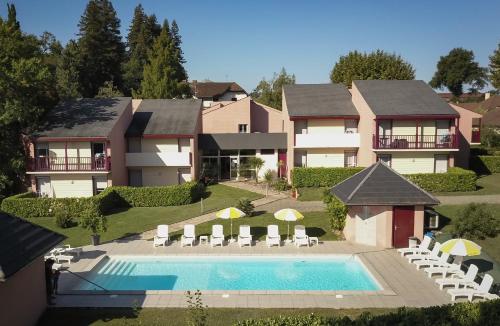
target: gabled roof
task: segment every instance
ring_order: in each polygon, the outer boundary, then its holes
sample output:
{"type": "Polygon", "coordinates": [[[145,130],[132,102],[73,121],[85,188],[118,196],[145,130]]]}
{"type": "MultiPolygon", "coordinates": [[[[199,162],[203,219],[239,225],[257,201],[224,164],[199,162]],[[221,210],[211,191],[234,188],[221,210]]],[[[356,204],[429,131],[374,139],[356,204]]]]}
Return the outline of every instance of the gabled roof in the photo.
{"type": "Polygon", "coordinates": [[[222,133],[218,134],[214,133],[215,134],[200,134],[198,140],[198,148],[203,150],[214,149],[219,149],[223,150],[230,149],[283,149],[287,148],[287,133],[222,133]]]}
{"type": "Polygon", "coordinates": [[[288,113],[290,117],[359,117],[359,114],[352,102],[351,95],[346,87],[341,84],[296,84],[294,85],[285,85],[283,88],[288,113]]]}
{"type": "Polygon", "coordinates": [[[426,83],[420,80],[355,80],[353,82],[372,111],[377,116],[424,116],[435,115],[458,116],[458,113],[454,110],[426,83]]]}
{"type": "Polygon", "coordinates": [[[115,98],[85,98],[63,101],[61,102],[47,114],[41,127],[36,136],[41,137],[59,138],[80,137],[107,137],[116,123],[127,107],[131,102],[131,97],[117,97],[115,98]]]}
{"type": "Polygon", "coordinates": [[[220,96],[226,92],[242,92],[246,94],[246,91],[239,85],[235,82],[202,82],[192,81],[191,86],[194,96],[198,98],[211,98],[220,96]]]}
{"type": "Polygon", "coordinates": [[[18,218],[4,212],[0,212],[0,281],[4,281],[21,269],[63,241],[66,237],[20,218],[18,218]]]}
{"type": "Polygon", "coordinates": [[[195,99],[143,99],[134,114],[132,121],[126,132],[126,136],[131,137],[135,137],[161,135],[195,135],[201,107],[203,101],[195,99]]]}
{"type": "Polygon", "coordinates": [[[376,163],[342,182],[331,189],[331,193],[336,196],[347,205],[357,206],[382,205],[399,206],[412,205],[436,205],[440,203],[436,198],[424,190],[420,188],[402,176],[381,161],[376,163]]]}

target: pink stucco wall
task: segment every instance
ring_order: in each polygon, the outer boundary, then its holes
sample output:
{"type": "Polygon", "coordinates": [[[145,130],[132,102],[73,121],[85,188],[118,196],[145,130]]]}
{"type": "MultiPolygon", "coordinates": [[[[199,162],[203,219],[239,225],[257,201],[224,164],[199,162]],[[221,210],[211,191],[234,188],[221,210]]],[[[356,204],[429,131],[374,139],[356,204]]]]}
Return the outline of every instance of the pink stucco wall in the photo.
{"type": "Polygon", "coordinates": [[[294,150],[295,140],[294,121],[290,120],[290,119],[287,107],[286,99],[284,91],[282,91],[282,110],[283,120],[284,132],[287,133],[287,178],[290,183],[291,181],[291,172],[294,167],[294,150]]]}
{"type": "Polygon", "coordinates": [[[108,136],[109,142],[108,155],[111,155],[111,175],[109,180],[108,178],[108,184],[113,186],[122,185],[128,185],[128,175],[125,163],[125,155],[127,148],[125,133],[132,119],[133,114],[132,109],[132,102],[130,102],[112,129],[108,136]],[[110,180],[112,184],[109,184],[110,180]]]}
{"type": "Polygon", "coordinates": [[[199,116],[198,114],[196,129],[194,138],[190,138],[191,158],[191,174],[192,180],[198,180],[199,176],[199,166],[198,143],[198,134],[202,133],[202,118],[201,109],[199,116]]]}
{"type": "Polygon", "coordinates": [[[246,98],[221,106],[219,102],[216,106],[202,110],[202,133],[239,133],[238,126],[240,124],[248,124],[248,132],[252,128],[251,123],[250,104],[251,98],[247,96],[246,98]]]}
{"type": "Polygon", "coordinates": [[[358,166],[365,167],[369,166],[376,161],[376,155],[372,149],[372,139],[375,127],[374,123],[375,115],[371,110],[354,83],[354,81],[350,90],[352,97],[352,101],[358,112],[360,117],[358,125],[358,131],[360,135],[360,146],[358,150],[358,166]]]}
{"type": "Polygon", "coordinates": [[[0,282],[0,324],[4,325],[27,326],[35,325],[46,308],[45,279],[44,263],[43,257],[39,257],[31,263],[10,277],[4,282],[0,282]]]}
{"type": "Polygon", "coordinates": [[[249,107],[251,119],[251,132],[272,133],[279,133],[283,132],[283,119],[282,112],[273,108],[264,105],[250,100],[250,107],[249,107]]]}
{"type": "Polygon", "coordinates": [[[481,119],[482,115],[463,108],[459,106],[450,103],[451,107],[460,114],[459,131],[459,151],[455,153],[455,166],[459,166],[465,168],[469,168],[470,146],[471,148],[472,133],[473,119],[481,119]]]}

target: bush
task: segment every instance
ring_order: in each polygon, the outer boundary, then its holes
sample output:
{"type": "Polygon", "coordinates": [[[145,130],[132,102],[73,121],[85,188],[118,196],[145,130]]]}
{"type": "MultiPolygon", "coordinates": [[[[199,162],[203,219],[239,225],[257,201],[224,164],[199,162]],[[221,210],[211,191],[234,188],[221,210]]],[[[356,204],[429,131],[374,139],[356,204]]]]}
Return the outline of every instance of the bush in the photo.
{"type": "Polygon", "coordinates": [[[364,169],[361,167],[351,167],[345,168],[341,167],[327,168],[322,167],[314,168],[309,168],[297,167],[292,170],[292,186],[296,188],[307,187],[331,187],[341,182],[364,169]]]}
{"type": "Polygon", "coordinates": [[[107,231],[107,220],[105,216],[101,215],[96,215],[94,211],[90,210],[86,210],[82,212],[80,220],[80,226],[91,231],[93,235],[96,235],[107,231]]]}
{"type": "Polygon", "coordinates": [[[500,173],[500,155],[491,156],[481,155],[479,156],[475,156],[471,157],[471,168],[478,173],[485,174],[500,173]]]}
{"type": "Polygon", "coordinates": [[[345,226],[347,213],[349,208],[341,201],[335,196],[332,195],[325,191],[323,200],[326,204],[326,209],[330,216],[330,223],[333,231],[342,231],[345,226]]]}
{"type": "Polygon", "coordinates": [[[55,222],[58,227],[63,228],[68,228],[72,226],[73,226],[74,222],[72,217],[69,213],[68,207],[59,202],[57,202],[54,206],[53,211],[55,218],[55,222]]]}
{"type": "Polygon", "coordinates": [[[476,190],[476,185],[477,175],[472,171],[463,169],[456,167],[451,167],[447,173],[429,173],[411,174],[405,175],[405,177],[423,189],[430,192],[447,192],[468,191],[472,191],[476,190]]]}
{"type": "Polygon", "coordinates": [[[471,203],[459,212],[457,219],[454,224],[454,236],[473,240],[478,239],[484,239],[487,237],[495,237],[499,231],[499,222],[485,204],[471,203]]]}
{"type": "Polygon", "coordinates": [[[278,191],[286,191],[290,189],[290,185],[288,183],[286,179],[281,178],[279,179],[272,184],[273,188],[278,191]]]}
{"type": "Polygon", "coordinates": [[[248,218],[249,217],[252,216],[254,211],[255,206],[252,203],[248,198],[241,198],[236,205],[236,209],[237,208],[244,212],[248,218]]]}

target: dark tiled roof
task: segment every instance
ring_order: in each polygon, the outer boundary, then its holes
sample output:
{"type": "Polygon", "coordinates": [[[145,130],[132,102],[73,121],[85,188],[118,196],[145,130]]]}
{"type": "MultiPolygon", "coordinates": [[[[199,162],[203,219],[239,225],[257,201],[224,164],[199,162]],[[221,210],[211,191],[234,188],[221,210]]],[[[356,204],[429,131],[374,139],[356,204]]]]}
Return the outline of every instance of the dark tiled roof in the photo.
{"type": "Polygon", "coordinates": [[[233,92],[242,92],[246,93],[246,91],[239,85],[235,82],[192,82],[191,86],[194,95],[198,98],[211,98],[220,96],[226,92],[230,91],[233,92]]]}
{"type": "Polygon", "coordinates": [[[416,205],[438,205],[440,201],[414,184],[380,161],[376,163],[332,188],[331,193],[335,195],[347,205],[389,205],[393,206],[416,205]]]}
{"type": "Polygon", "coordinates": [[[338,84],[298,84],[294,85],[287,85],[283,86],[286,104],[288,111],[289,117],[297,117],[316,116],[320,117],[337,116],[359,116],[358,112],[352,103],[351,96],[348,90],[344,85],[338,84]]]}
{"type": "Polygon", "coordinates": [[[399,116],[436,115],[449,115],[458,116],[458,113],[454,110],[426,83],[420,80],[357,80],[352,82],[357,88],[375,115],[380,116],[399,116]]]}
{"type": "Polygon", "coordinates": [[[126,136],[133,137],[139,137],[145,135],[191,135],[195,134],[201,108],[202,101],[194,99],[143,99],[133,117],[132,121],[126,132],[126,136]]]}
{"type": "Polygon", "coordinates": [[[287,133],[223,133],[219,134],[200,134],[199,136],[198,149],[220,149],[224,150],[229,149],[282,149],[287,148],[287,133]]]}
{"type": "Polygon", "coordinates": [[[118,97],[116,98],[88,98],[64,101],[60,103],[48,113],[44,120],[44,123],[37,134],[40,137],[107,137],[115,124],[127,107],[131,102],[131,98],[127,97],[118,97]]]}
{"type": "Polygon", "coordinates": [[[39,257],[47,252],[65,239],[66,237],[27,221],[0,211],[0,281],[4,281],[9,277],[39,257]]]}

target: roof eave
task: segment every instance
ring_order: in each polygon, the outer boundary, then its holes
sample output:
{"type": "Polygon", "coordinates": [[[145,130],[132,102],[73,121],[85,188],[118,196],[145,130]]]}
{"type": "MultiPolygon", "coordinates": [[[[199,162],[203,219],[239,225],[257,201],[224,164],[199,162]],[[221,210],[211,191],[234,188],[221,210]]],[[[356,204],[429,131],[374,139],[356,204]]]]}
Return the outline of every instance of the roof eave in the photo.
{"type": "Polygon", "coordinates": [[[290,115],[289,118],[293,121],[299,120],[316,119],[331,119],[335,120],[348,119],[352,119],[359,120],[361,116],[357,115],[290,115]]]}

